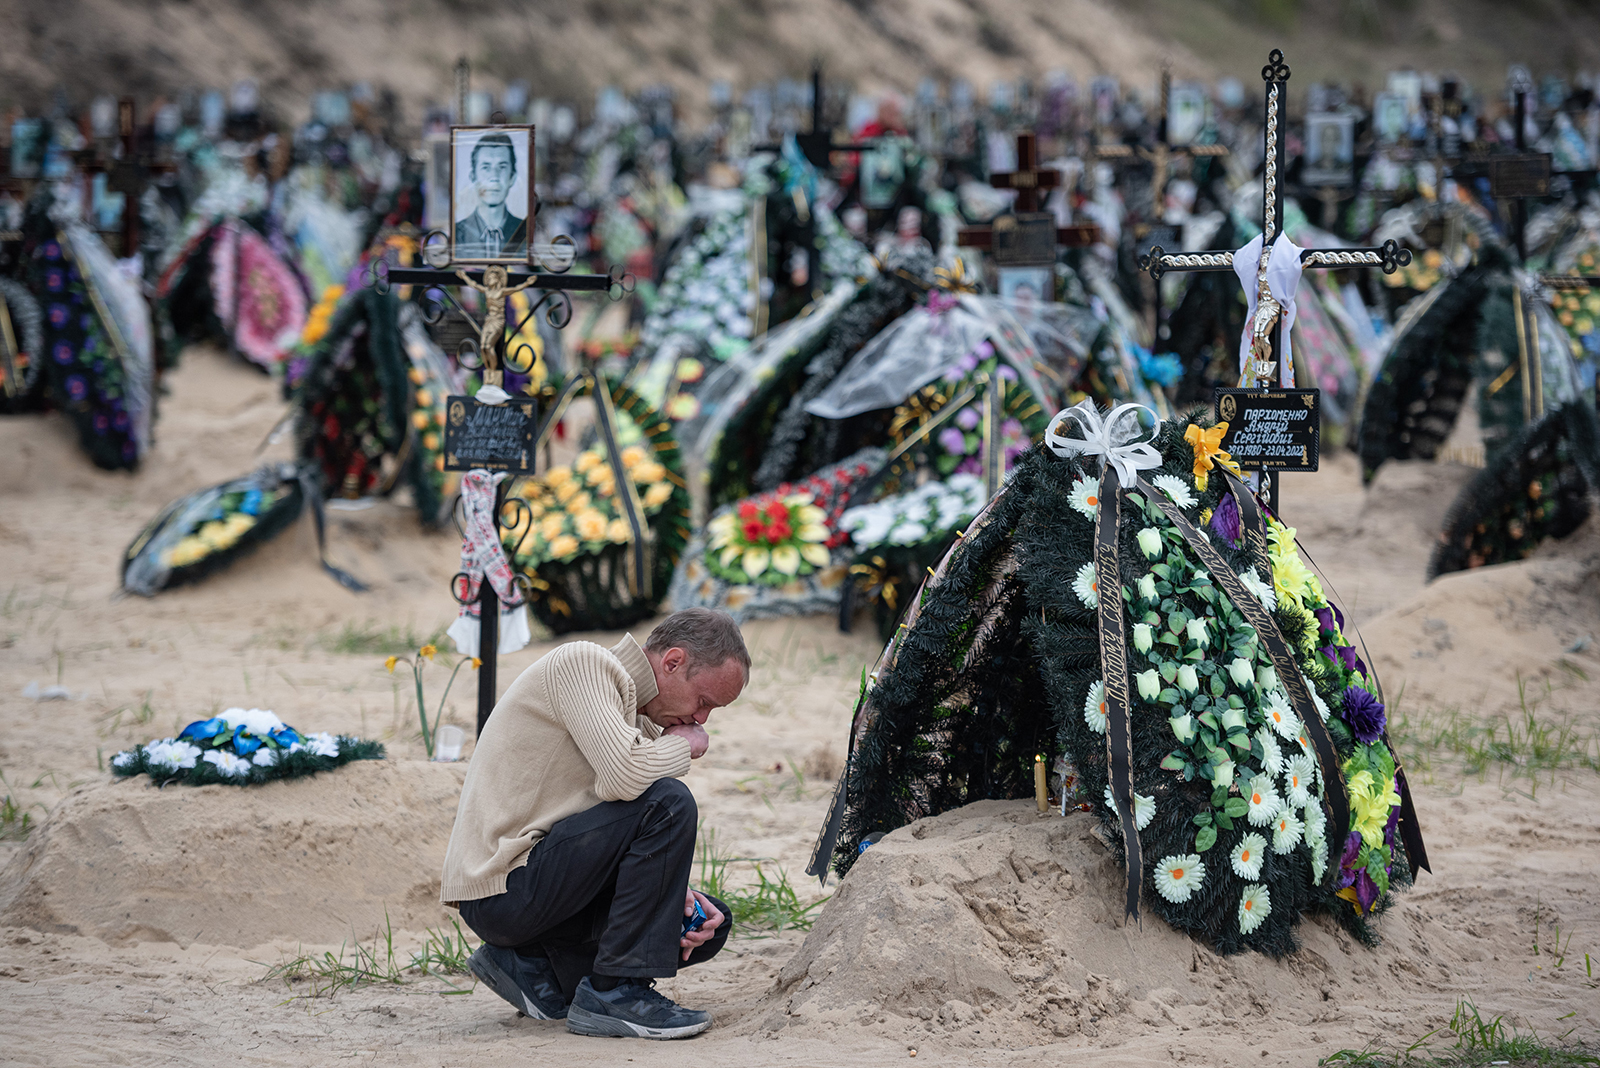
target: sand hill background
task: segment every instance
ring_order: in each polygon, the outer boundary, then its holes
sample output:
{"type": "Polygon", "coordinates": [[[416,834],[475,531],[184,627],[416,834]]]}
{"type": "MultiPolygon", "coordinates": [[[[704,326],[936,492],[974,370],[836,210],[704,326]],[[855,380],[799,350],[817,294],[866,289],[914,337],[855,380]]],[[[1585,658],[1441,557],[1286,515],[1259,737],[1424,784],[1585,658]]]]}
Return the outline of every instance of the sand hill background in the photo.
{"type": "Polygon", "coordinates": [[[7,0],[0,8],[0,105],[44,106],[57,89],[79,104],[98,92],[154,95],[254,78],[283,116],[299,121],[312,91],[362,81],[395,90],[417,123],[426,102],[453,99],[453,65],[459,55],[470,57],[482,87],[523,79],[540,95],[592,103],[595,89],[610,83],[632,91],[658,82],[676,87],[690,110],[702,108],[711,80],[728,79],[737,87],[804,75],[819,57],[834,77],[867,89],[914,89],[922,77],[967,78],[981,89],[993,81],[1067,70],[1080,80],[1110,72],[1130,86],[1153,86],[1163,57],[1184,77],[1236,76],[1250,85],[1272,46],[1286,49],[1299,86],[1326,77],[1379,89],[1386,71],[1403,67],[1458,72],[1487,91],[1498,91],[1510,62],[1563,73],[1600,66],[1600,12],[1584,0],[1325,0],[1018,0],[996,5],[968,0],[813,0],[799,5],[766,0],[505,0],[491,4],[444,0],[7,0]]]}

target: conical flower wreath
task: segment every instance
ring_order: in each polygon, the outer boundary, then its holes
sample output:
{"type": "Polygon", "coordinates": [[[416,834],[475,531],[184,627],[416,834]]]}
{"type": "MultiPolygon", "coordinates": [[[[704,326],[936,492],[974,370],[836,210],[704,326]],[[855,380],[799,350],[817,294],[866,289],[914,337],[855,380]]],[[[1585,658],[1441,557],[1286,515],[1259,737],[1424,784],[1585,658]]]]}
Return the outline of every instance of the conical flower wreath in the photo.
{"type": "Polygon", "coordinates": [[[1169,922],[1229,952],[1251,947],[1277,956],[1296,947],[1291,928],[1308,908],[1330,912],[1363,941],[1374,941],[1366,920],[1427,861],[1402,772],[1386,738],[1384,709],[1375,679],[1344,636],[1342,616],[1297,551],[1293,529],[1263,513],[1220,446],[1223,426],[1159,426],[1146,442],[1133,404],[1104,417],[1087,404],[1058,416],[1044,446],[1032,452],[925,584],[857,708],[850,761],[813,869],[839,838],[835,866],[847,871],[867,835],[984,798],[1030,796],[1035,753],[1065,757],[1106,833],[1127,860],[1127,909],[1135,915],[1142,900],[1169,922]]]}

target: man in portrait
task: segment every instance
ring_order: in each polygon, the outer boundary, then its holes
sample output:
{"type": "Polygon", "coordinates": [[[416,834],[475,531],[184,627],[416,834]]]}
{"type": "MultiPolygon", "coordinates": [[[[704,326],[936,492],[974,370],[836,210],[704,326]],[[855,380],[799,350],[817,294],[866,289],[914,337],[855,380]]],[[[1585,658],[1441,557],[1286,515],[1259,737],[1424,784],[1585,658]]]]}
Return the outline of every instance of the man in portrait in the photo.
{"type": "Polygon", "coordinates": [[[472,148],[467,178],[476,192],[477,206],[473,212],[454,222],[454,254],[457,259],[504,260],[524,260],[527,254],[527,220],[514,214],[506,203],[518,176],[515,146],[507,133],[493,132],[481,137],[472,148]]]}

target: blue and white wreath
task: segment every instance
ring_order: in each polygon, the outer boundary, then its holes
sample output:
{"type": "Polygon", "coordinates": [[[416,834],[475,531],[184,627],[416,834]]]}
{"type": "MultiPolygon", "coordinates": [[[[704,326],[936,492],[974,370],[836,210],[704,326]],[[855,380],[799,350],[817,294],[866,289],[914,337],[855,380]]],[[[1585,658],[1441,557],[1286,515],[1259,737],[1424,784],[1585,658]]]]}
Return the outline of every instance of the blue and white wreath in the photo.
{"type": "Polygon", "coordinates": [[[116,753],[111,759],[112,773],[119,778],[146,774],[160,783],[251,785],[328,771],[355,760],[384,758],[382,743],[325,732],[304,734],[287,725],[270,710],[231,708],[212,718],[189,723],[176,737],[156,740],[116,753]]]}

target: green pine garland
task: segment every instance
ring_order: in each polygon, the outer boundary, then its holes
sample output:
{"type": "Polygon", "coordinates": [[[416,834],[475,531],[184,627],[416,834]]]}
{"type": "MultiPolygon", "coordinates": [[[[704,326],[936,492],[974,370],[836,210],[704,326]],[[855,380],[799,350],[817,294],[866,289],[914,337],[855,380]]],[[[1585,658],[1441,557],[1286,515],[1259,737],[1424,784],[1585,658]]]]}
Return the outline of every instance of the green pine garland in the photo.
{"type": "Polygon", "coordinates": [[[113,776],[127,778],[146,773],[160,785],[179,784],[193,786],[214,785],[252,786],[274,781],[298,778],[333,770],[357,760],[385,759],[385,748],[382,743],[346,735],[337,735],[338,751],[334,756],[319,755],[305,749],[280,755],[276,763],[265,767],[251,765],[247,774],[242,776],[224,776],[213,763],[198,761],[190,768],[172,768],[165,765],[151,766],[146,746],[139,745],[115,755],[111,762],[113,776]]]}

